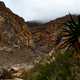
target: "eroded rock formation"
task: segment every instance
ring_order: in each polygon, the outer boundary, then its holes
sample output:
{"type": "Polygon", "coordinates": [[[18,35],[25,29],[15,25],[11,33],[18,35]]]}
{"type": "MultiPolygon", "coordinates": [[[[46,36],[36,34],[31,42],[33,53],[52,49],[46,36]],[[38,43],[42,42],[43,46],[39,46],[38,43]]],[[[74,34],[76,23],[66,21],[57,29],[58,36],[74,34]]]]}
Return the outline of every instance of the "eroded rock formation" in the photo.
{"type": "Polygon", "coordinates": [[[31,42],[31,37],[32,35],[28,28],[28,27],[23,18],[19,17],[19,16],[14,14],[9,8],[6,8],[5,4],[2,2],[0,2],[0,45],[4,45],[8,46],[12,47],[10,46],[15,46],[15,45],[19,47],[22,46],[30,46],[31,45],[30,42],[31,44],[30,40],[31,42]]]}

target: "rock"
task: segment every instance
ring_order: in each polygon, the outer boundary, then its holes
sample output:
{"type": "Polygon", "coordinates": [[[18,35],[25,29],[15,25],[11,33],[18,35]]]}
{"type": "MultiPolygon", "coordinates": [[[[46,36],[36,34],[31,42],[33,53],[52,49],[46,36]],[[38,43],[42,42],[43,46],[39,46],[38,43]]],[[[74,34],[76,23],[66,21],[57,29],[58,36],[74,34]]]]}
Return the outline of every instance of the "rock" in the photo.
{"type": "Polygon", "coordinates": [[[19,78],[15,78],[13,79],[4,79],[7,80],[24,80],[19,78]]]}
{"type": "Polygon", "coordinates": [[[19,16],[14,14],[9,8],[7,8],[3,2],[0,2],[1,6],[0,4],[0,44],[6,45],[11,47],[15,44],[22,46],[22,45],[31,46],[32,40],[32,36],[31,32],[30,32],[28,27],[23,18],[19,17],[19,16]]]}
{"type": "Polygon", "coordinates": [[[10,9],[6,7],[4,3],[1,1],[0,2],[0,66],[4,66],[2,65],[6,66],[9,65],[7,66],[14,64],[25,63],[25,62],[27,63],[31,60],[33,60],[32,54],[33,56],[33,51],[30,49],[33,49],[34,43],[32,38],[32,34],[29,29],[29,27],[26,23],[23,18],[13,13],[10,9]]]}

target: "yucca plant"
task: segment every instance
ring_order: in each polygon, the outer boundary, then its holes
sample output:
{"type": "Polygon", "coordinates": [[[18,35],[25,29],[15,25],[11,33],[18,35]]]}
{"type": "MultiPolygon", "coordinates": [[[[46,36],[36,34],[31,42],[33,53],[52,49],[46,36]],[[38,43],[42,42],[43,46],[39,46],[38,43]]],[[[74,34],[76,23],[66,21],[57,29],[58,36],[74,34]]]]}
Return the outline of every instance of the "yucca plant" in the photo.
{"type": "Polygon", "coordinates": [[[70,18],[70,20],[68,20],[65,24],[64,22],[64,27],[62,31],[62,35],[60,43],[59,41],[60,47],[67,49],[65,50],[73,50],[79,52],[80,46],[80,16],[77,16],[77,20],[74,20],[71,14],[69,14],[70,18]]]}

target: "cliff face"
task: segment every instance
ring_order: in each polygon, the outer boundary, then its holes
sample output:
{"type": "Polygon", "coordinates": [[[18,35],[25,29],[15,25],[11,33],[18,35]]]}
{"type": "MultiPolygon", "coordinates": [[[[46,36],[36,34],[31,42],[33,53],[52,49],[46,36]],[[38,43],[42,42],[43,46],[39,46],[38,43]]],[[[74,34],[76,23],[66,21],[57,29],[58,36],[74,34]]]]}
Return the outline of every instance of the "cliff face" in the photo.
{"type": "Polygon", "coordinates": [[[28,47],[31,47],[33,42],[32,41],[32,36],[31,32],[30,32],[28,27],[23,18],[19,17],[19,16],[14,14],[9,8],[7,8],[3,2],[0,2],[0,66],[5,65],[5,66],[9,65],[14,64],[26,63],[32,60],[33,53],[30,48],[29,50],[28,47]]]}
{"type": "MultiPolygon", "coordinates": [[[[55,49],[56,44],[58,43],[60,39],[59,40],[60,36],[60,33],[63,27],[64,27],[64,23],[69,20],[70,20],[70,16],[69,15],[65,15],[67,16],[64,16],[60,18],[58,18],[47,23],[43,24],[35,25],[35,22],[34,24],[32,23],[34,25],[31,25],[29,24],[30,29],[32,33],[33,39],[35,43],[37,46],[37,48],[40,48],[38,50],[42,49],[40,50],[47,53],[49,53],[54,47],[55,49]]],[[[74,15],[72,16],[75,21],[77,19],[77,15],[74,15]]]]}
{"type": "Polygon", "coordinates": [[[31,40],[31,36],[32,36],[29,30],[28,31],[28,27],[26,23],[25,23],[23,18],[19,17],[19,16],[14,14],[10,9],[6,8],[5,4],[2,2],[0,2],[0,45],[12,46],[16,46],[15,45],[19,47],[22,46],[29,46],[30,45],[29,42],[31,40]]]}
{"type": "MultiPolygon", "coordinates": [[[[57,19],[44,24],[31,22],[25,22],[23,18],[19,17],[19,16],[14,14],[10,9],[5,6],[3,2],[0,2],[0,65],[6,65],[17,64],[33,62],[36,58],[36,57],[41,56],[42,56],[49,53],[53,48],[55,48],[56,43],[54,42],[60,39],[58,39],[58,33],[59,35],[60,31],[63,27],[64,26],[64,22],[65,22],[70,19],[68,15],[57,19]],[[34,40],[34,45],[33,43],[34,40]]],[[[76,15],[73,15],[73,18],[76,19],[76,15]]]]}

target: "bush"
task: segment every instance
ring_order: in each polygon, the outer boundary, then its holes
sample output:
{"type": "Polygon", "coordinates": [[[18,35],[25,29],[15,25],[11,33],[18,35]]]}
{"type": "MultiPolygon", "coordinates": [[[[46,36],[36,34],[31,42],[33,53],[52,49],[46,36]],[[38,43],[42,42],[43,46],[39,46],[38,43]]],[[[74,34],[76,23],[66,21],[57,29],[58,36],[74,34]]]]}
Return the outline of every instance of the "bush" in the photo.
{"type": "Polygon", "coordinates": [[[63,53],[65,54],[61,54],[61,53],[57,55],[55,61],[54,61],[50,63],[38,64],[37,67],[36,66],[30,76],[28,76],[29,78],[28,79],[26,78],[23,80],[80,80],[79,75],[80,77],[80,73],[79,70],[80,72],[80,67],[79,63],[75,63],[77,62],[77,59],[74,59],[73,54],[68,52],[63,53]]]}

